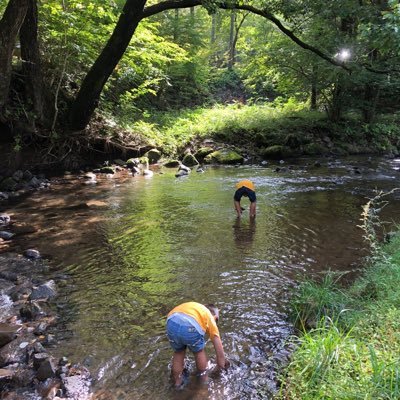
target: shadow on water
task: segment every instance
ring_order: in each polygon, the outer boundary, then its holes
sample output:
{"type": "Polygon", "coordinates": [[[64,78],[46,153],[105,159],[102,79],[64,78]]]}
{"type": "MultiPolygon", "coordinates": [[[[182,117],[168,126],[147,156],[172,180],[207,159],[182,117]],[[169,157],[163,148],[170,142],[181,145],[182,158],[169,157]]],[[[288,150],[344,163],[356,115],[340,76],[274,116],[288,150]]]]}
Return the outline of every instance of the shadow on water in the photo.
{"type": "MultiPolygon", "coordinates": [[[[58,307],[62,317],[56,333],[61,342],[55,351],[87,366],[95,376],[96,399],[243,399],[270,398],[276,389],[276,368],[287,359],[289,350],[285,344],[293,330],[285,314],[291,291],[303,276],[318,276],[329,269],[345,273],[357,271],[366,252],[358,224],[362,206],[375,189],[390,190],[398,184],[398,163],[394,161],[357,159],[344,162],[330,161],[321,168],[313,168],[311,161],[304,169],[301,162],[285,173],[276,173],[273,168],[247,167],[210,168],[204,173],[176,179],[172,170],[161,175],[155,174],[152,179],[124,176],[117,178],[99,177],[98,184],[89,186],[71,177],[52,185],[51,191],[38,193],[7,210],[16,221],[28,221],[37,231],[19,237],[14,249],[18,251],[34,247],[51,258],[52,276],[63,277],[66,283],[61,290],[58,307]],[[229,371],[203,385],[192,376],[184,390],[177,392],[169,388],[169,366],[172,354],[164,333],[165,315],[176,305],[187,300],[217,303],[221,310],[220,328],[225,349],[232,363],[229,371]],[[246,209],[241,219],[237,219],[233,209],[233,194],[236,181],[245,178],[253,179],[257,189],[257,219],[250,220],[246,209]]],[[[400,194],[394,194],[382,214],[383,220],[400,221],[400,194]]],[[[209,342],[207,347],[211,369],[216,358],[209,342]]],[[[193,357],[189,357],[189,367],[194,370],[193,357]]]]}

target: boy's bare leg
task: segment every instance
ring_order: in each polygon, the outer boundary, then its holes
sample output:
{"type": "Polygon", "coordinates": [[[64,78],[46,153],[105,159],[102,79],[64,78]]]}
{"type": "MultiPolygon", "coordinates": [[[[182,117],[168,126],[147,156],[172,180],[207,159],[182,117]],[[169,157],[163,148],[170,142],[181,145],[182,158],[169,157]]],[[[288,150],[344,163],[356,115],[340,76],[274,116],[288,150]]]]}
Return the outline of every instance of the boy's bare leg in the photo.
{"type": "Polygon", "coordinates": [[[174,382],[175,386],[178,386],[182,384],[183,380],[182,374],[184,366],[185,352],[185,350],[183,350],[178,352],[174,352],[173,356],[172,365],[172,375],[174,382]]]}
{"type": "Polygon", "coordinates": [[[201,380],[202,381],[206,382],[207,380],[207,375],[206,373],[207,369],[208,361],[205,350],[204,349],[194,354],[196,365],[197,371],[197,375],[201,380]]]}
{"type": "Polygon", "coordinates": [[[256,214],[256,202],[251,202],[250,205],[250,216],[251,218],[255,218],[256,214]]]}

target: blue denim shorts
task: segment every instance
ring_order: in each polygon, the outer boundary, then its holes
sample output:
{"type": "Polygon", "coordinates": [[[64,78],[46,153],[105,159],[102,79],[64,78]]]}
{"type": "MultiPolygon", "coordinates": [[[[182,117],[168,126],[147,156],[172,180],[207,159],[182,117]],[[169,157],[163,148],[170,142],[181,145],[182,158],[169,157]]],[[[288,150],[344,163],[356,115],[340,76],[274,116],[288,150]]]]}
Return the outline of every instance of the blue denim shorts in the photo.
{"type": "Polygon", "coordinates": [[[179,314],[173,314],[167,321],[166,332],[172,349],[176,352],[184,350],[187,348],[194,353],[196,353],[204,349],[205,345],[204,333],[199,332],[199,327],[196,321],[190,321],[190,318],[181,318],[179,314]]]}
{"type": "Polygon", "coordinates": [[[235,201],[240,201],[242,197],[243,196],[248,197],[251,203],[252,202],[256,202],[256,193],[252,190],[248,188],[243,186],[235,191],[234,198],[235,201]]]}

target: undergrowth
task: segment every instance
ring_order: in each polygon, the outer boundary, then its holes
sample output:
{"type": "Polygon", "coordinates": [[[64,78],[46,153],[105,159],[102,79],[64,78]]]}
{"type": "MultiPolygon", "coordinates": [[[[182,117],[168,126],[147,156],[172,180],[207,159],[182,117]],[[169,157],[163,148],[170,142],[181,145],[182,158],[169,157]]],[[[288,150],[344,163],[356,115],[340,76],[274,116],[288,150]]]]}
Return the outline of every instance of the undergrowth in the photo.
{"type": "Polygon", "coordinates": [[[179,111],[161,112],[152,111],[144,113],[139,121],[129,120],[118,120],[117,124],[147,139],[147,141],[171,154],[194,140],[200,140],[206,138],[211,138],[217,141],[239,145],[251,144],[256,147],[265,147],[277,145],[282,145],[294,148],[304,145],[309,145],[308,149],[314,148],[316,141],[322,144],[316,147],[317,152],[329,152],[333,148],[323,147],[326,140],[334,142],[339,155],[349,153],[381,152],[396,151],[396,146],[400,145],[400,128],[395,120],[381,119],[378,124],[364,125],[350,113],[346,119],[337,123],[330,122],[326,117],[325,113],[307,110],[304,104],[289,101],[283,104],[249,105],[238,103],[227,105],[216,105],[210,108],[183,109],[179,111]]]}

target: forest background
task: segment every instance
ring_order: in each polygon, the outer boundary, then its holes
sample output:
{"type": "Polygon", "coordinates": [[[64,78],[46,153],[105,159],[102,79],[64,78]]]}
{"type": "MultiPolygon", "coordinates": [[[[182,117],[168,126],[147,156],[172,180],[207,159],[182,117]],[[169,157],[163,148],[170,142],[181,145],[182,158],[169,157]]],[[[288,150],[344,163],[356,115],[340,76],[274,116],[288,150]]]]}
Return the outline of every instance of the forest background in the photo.
{"type": "Polygon", "coordinates": [[[78,166],[82,159],[93,153],[117,153],[139,155],[151,147],[158,147],[165,155],[174,156],[200,139],[209,138],[240,147],[262,158],[277,158],[303,154],[398,153],[400,145],[400,130],[398,122],[400,55],[400,5],[398,0],[284,0],[225,1],[219,0],[122,1],[70,0],[10,0],[0,4],[0,139],[6,159],[20,162],[24,149],[34,149],[42,163],[64,163],[78,166]]]}

